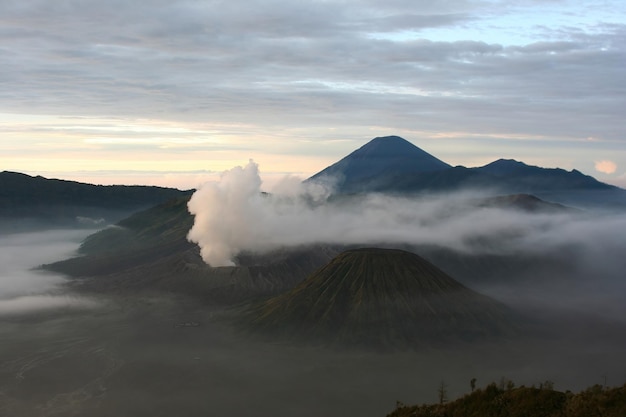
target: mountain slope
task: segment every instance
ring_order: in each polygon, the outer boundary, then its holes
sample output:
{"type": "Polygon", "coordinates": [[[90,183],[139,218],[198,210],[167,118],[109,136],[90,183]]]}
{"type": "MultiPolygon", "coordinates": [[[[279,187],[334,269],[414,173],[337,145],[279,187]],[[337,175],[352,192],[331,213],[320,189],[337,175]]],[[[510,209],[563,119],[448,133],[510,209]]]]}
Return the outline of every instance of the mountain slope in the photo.
{"type": "Polygon", "coordinates": [[[391,347],[426,346],[444,342],[466,340],[510,333],[513,326],[510,312],[502,305],[467,288],[418,255],[403,250],[368,248],[344,251],[292,290],[254,307],[247,313],[253,329],[291,339],[354,345],[367,345],[391,347]]]}
{"type": "Polygon", "coordinates": [[[448,403],[444,403],[445,392],[440,392],[441,404],[408,406],[399,403],[397,408],[386,417],[420,417],[443,416],[482,416],[505,417],[579,417],[595,416],[612,417],[623,417],[626,413],[626,383],[620,387],[608,388],[596,385],[576,394],[569,392],[561,392],[553,390],[551,381],[541,384],[540,388],[522,386],[516,389],[512,382],[508,380],[508,386],[504,386],[504,380],[499,387],[493,382],[483,389],[478,389],[463,397],[448,403]]]}
{"type": "Polygon", "coordinates": [[[126,294],[165,291],[171,293],[185,294],[214,303],[223,304],[235,303],[263,296],[271,296],[291,288],[304,279],[310,273],[336,255],[337,249],[321,245],[280,250],[263,255],[239,254],[238,266],[213,268],[204,263],[200,256],[198,246],[188,241],[186,236],[193,223],[193,217],[187,210],[188,197],[182,197],[136,213],[112,226],[88,236],[79,249],[79,256],[43,266],[44,269],[62,273],[79,279],[73,280],[73,285],[82,291],[126,294]]]}
{"type": "Polygon", "coordinates": [[[97,220],[103,218],[108,221],[118,220],[137,210],[155,205],[169,199],[190,194],[190,190],[186,192],[175,189],[150,186],[124,186],[118,185],[106,186],[54,179],[48,179],[40,176],[34,177],[24,174],[4,171],[0,173],[0,219],[13,224],[21,219],[29,219],[50,225],[58,224],[75,225],[77,218],[97,220]]]}
{"type": "Polygon", "coordinates": [[[576,170],[568,171],[558,168],[544,168],[535,166],[531,166],[519,161],[506,159],[500,159],[482,167],[474,168],[475,171],[492,175],[509,183],[509,187],[515,187],[532,192],[560,189],[595,189],[602,190],[619,189],[617,187],[597,181],[595,178],[583,174],[576,170]]]}
{"type": "Polygon", "coordinates": [[[599,181],[576,170],[568,171],[558,168],[544,168],[530,165],[514,160],[501,159],[481,167],[471,168],[460,166],[453,167],[397,136],[388,136],[374,139],[359,149],[307,179],[332,185],[336,194],[347,194],[375,192],[397,194],[439,193],[463,190],[476,190],[493,195],[510,194],[533,194],[543,199],[558,203],[591,208],[597,207],[622,210],[626,208],[626,190],[599,181]]]}
{"type": "Polygon", "coordinates": [[[418,173],[433,172],[449,168],[448,164],[438,159],[402,138],[394,136],[377,137],[331,166],[328,167],[311,177],[310,180],[330,182],[343,192],[357,192],[369,189],[375,183],[385,184],[388,176],[398,176],[413,175],[418,173]]]}

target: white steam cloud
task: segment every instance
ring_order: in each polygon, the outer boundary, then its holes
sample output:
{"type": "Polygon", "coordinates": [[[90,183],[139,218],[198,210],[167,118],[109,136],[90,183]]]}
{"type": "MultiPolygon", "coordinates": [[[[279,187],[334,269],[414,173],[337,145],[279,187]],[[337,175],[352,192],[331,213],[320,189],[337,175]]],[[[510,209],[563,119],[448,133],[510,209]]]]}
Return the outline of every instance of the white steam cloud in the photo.
{"type": "Polygon", "coordinates": [[[281,228],[281,221],[285,227],[292,228],[294,221],[304,208],[299,200],[300,195],[306,195],[309,201],[323,200],[327,196],[321,187],[314,185],[308,187],[300,185],[300,180],[292,177],[287,177],[277,183],[276,188],[279,194],[270,196],[261,192],[261,180],[257,164],[251,161],[244,167],[236,167],[224,173],[219,182],[207,183],[194,193],[188,205],[190,212],[195,215],[195,223],[188,235],[189,240],[198,243],[204,260],[214,266],[224,266],[233,265],[233,258],[240,250],[254,250],[271,249],[283,244],[285,237],[291,233],[286,230],[279,232],[275,229],[281,228]]]}
{"type": "Polygon", "coordinates": [[[203,259],[212,266],[234,266],[234,258],[241,250],[261,253],[282,247],[319,243],[340,244],[432,244],[467,252],[494,253],[512,253],[519,250],[541,251],[591,242],[596,245],[608,240],[624,241],[623,237],[612,234],[611,230],[626,230],[626,215],[597,219],[569,213],[533,213],[481,205],[477,192],[415,198],[404,198],[373,194],[356,197],[335,198],[332,202],[327,201],[330,192],[319,184],[303,183],[292,176],[280,182],[270,194],[262,193],[258,164],[251,161],[244,167],[236,167],[224,173],[219,182],[205,184],[191,197],[188,210],[195,216],[195,223],[188,235],[189,240],[195,242],[200,246],[203,259]]]}

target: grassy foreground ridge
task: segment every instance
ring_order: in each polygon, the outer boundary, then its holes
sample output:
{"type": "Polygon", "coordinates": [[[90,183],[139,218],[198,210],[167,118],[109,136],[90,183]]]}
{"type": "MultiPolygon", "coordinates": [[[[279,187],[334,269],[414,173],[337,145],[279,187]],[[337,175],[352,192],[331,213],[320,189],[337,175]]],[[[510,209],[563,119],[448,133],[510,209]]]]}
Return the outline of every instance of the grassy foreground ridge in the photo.
{"type": "Polygon", "coordinates": [[[399,402],[396,409],[386,417],[569,417],[626,417],[626,384],[620,387],[606,389],[600,385],[595,385],[579,393],[575,394],[569,391],[563,392],[554,390],[551,383],[542,384],[540,388],[532,387],[514,387],[511,381],[503,382],[498,385],[492,383],[483,389],[477,389],[472,393],[446,404],[445,386],[442,384],[438,392],[440,404],[407,406],[399,402]]]}

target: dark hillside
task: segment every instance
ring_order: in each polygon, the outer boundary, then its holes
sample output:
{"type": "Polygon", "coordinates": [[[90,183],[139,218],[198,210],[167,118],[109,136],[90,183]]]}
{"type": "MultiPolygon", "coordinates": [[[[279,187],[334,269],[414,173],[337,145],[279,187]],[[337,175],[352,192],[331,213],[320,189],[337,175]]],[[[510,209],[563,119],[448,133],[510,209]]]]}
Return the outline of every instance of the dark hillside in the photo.
{"type": "Polygon", "coordinates": [[[576,170],[568,171],[558,168],[544,168],[530,165],[514,160],[500,159],[484,166],[473,169],[479,172],[492,175],[496,177],[507,181],[509,187],[515,187],[519,189],[519,192],[539,192],[548,190],[563,189],[576,190],[580,189],[595,190],[608,190],[619,189],[617,187],[597,181],[597,180],[576,170]]]}
{"type": "Polygon", "coordinates": [[[191,194],[190,191],[181,191],[176,189],[150,186],[126,186],[118,185],[106,186],[54,179],[48,179],[40,176],[34,177],[24,174],[4,171],[0,173],[0,220],[8,224],[23,221],[53,225],[57,224],[78,225],[77,218],[96,221],[102,218],[106,222],[116,221],[135,211],[156,205],[169,199],[191,194]]]}
{"type": "Polygon", "coordinates": [[[528,165],[522,162],[508,159],[500,159],[482,167],[470,168],[459,166],[453,167],[398,136],[376,138],[337,162],[329,166],[311,177],[306,181],[317,181],[333,185],[335,194],[359,194],[372,192],[405,195],[428,193],[445,193],[462,190],[473,190],[494,195],[509,194],[533,194],[545,200],[585,208],[601,208],[613,210],[626,210],[626,190],[599,181],[576,170],[567,171],[559,168],[545,168],[528,165]]]}
{"type": "Polygon", "coordinates": [[[273,298],[251,309],[248,316],[254,329],[294,340],[319,341],[344,345],[363,345],[389,347],[419,347],[454,341],[466,340],[513,333],[512,316],[506,307],[467,288],[418,255],[400,250],[371,248],[344,251],[289,292],[273,298]]]}
{"type": "Polygon", "coordinates": [[[539,388],[520,387],[516,389],[509,380],[507,386],[497,386],[494,382],[483,389],[479,389],[470,394],[449,403],[417,406],[406,406],[399,404],[398,408],[386,417],[543,417],[621,417],[626,416],[626,386],[608,389],[598,385],[576,394],[569,392],[561,392],[553,390],[550,381],[539,388]]]}
{"type": "Polygon", "coordinates": [[[133,249],[145,249],[162,245],[175,246],[194,246],[187,243],[186,236],[193,224],[193,216],[187,211],[187,203],[190,197],[172,199],[149,209],[135,213],[128,217],[118,222],[115,226],[104,229],[88,237],[82,244],[80,248],[80,253],[94,255],[109,252],[127,252],[133,249]]]}
{"type": "Polygon", "coordinates": [[[182,197],[134,214],[115,225],[102,230],[88,237],[79,248],[80,256],[43,266],[46,269],[63,273],[76,278],[74,285],[84,291],[108,292],[128,294],[155,291],[186,294],[216,303],[228,304],[262,296],[274,295],[293,287],[314,270],[332,258],[338,251],[333,248],[320,245],[309,247],[279,250],[265,255],[241,254],[235,267],[211,267],[201,260],[199,249],[196,245],[187,241],[186,236],[193,223],[193,217],[187,210],[188,197],[182,197]]]}
{"type": "Polygon", "coordinates": [[[391,178],[417,175],[423,173],[429,173],[451,168],[448,164],[438,159],[402,138],[394,136],[377,137],[339,161],[316,174],[309,179],[315,181],[327,181],[336,186],[340,192],[362,192],[373,191],[377,188],[389,186],[391,178]]]}

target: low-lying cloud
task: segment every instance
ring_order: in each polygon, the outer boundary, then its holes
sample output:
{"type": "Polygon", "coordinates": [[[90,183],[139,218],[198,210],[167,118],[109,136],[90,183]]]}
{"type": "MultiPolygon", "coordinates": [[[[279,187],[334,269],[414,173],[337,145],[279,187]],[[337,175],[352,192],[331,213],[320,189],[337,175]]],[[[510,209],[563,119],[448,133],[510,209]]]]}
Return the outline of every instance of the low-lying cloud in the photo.
{"type": "Polygon", "coordinates": [[[236,167],[224,173],[219,182],[205,184],[191,197],[188,210],[195,216],[195,223],[188,235],[189,240],[199,244],[203,259],[212,266],[234,265],[236,255],[243,251],[264,253],[282,247],[320,243],[337,244],[396,244],[435,245],[469,253],[515,253],[519,251],[540,253],[565,248],[579,247],[586,252],[602,255],[626,248],[623,237],[618,231],[626,230],[626,215],[616,215],[599,217],[565,210],[561,212],[531,212],[483,204],[483,197],[475,192],[463,192],[446,195],[432,195],[415,198],[406,198],[375,194],[327,200],[331,192],[322,185],[287,178],[269,194],[262,193],[258,165],[251,160],[245,167],[236,167]]]}
{"type": "Polygon", "coordinates": [[[0,315],[19,314],[57,308],[84,308],[93,307],[96,303],[85,299],[61,294],[59,290],[61,284],[65,283],[65,278],[60,275],[42,271],[36,269],[39,265],[59,260],[74,255],[79,243],[94,230],[55,230],[3,235],[0,239],[0,315]]]}
{"type": "Polygon", "coordinates": [[[42,310],[55,309],[85,309],[97,307],[98,303],[85,298],[73,297],[66,295],[29,295],[27,296],[22,296],[6,300],[0,300],[0,315],[11,315],[37,312],[42,310]]]}

